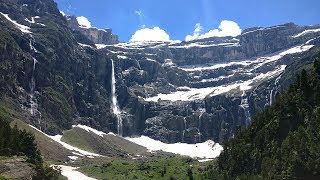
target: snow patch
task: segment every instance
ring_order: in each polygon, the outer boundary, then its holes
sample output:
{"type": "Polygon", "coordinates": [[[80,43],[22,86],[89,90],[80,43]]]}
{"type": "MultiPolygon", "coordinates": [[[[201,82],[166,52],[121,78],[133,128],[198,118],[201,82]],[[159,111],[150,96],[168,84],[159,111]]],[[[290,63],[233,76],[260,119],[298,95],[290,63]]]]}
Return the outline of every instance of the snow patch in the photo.
{"type": "Polygon", "coordinates": [[[247,66],[251,64],[259,64],[259,68],[260,67],[265,64],[268,63],[278,60],[284,56],[290,54],[292,54],[304,52],[308,50],[314,46],[315,45],[299,45],[283,51],[277,54],[269,56],[266,56],[260,57],[255,60],[247,60],[230,62],[226,63],[222,63],[211,65],[198,65],[188,66],[178,67],[181,69],[188,72],[200,71],[209,70],[213,70],[227,67],[237,65],[247,66]]]}
{"type": "Polygon", "coordinates": [[[37,16],[31,17],[31,20],[30,20],[27,18],[25,18],[25,22],[26,21],[31,24],[36,24],[43,26],[47,26],[44,24],[40,23],[36,23],[35,20],[35,19],[39,19],[41,17],[37,16]]]}
{"type": "Polygon", "coordinates": [[[85,47],[94,48],[91,46],[86,44],[78,43],[80,46],[85,47]]]}
{"type": "Polygon", "coordinates": [[[206,141],[206,142],[194,144],[179,143],[171,144],[167,144],[160,141],[155,140],[145,136],[131,138],[130,137],[124,138],[132,142],[145,147],[151,152],[155,151],[159,151],[161,150],[167,152],[178,154],[191,157],[194,158],[200,158],[202,159],[215,158],[220,155],[223,149],[223,147],[217,143],[216,143],[211,140],[206,141]]]}
{"type": "Polygon", "coordinates": [[[0,14],[4,16],[7,20],[14,24],[21,32],[31,34],[29,33],[33,33],[30,31],[31,28],[27,26],[20,24],[10,18],[8,14],[3,14],[5,13],[0,12],[0,14]]]}
{"type": "Polygon", "coordinates": [[[252,79],[245,81],[239,81],[232,84],[223,85],[219,86],[203,88],[193,88],[182,90],[178,89],[178,91],[167,94],[159,94],[155,96],[144,99],[146,101],[150,101],[156,102],[159,100],[165,100],[174,102],[177,101],[191,101],[200,99],[204,99],[207,96],[215,96],[221,94],[226,93],[232,90],[236,90],[237,89],[241,91],[245,91],[250,89],[256,84],[262,81],[263,80],[271,78],[283,72],[286,66],[285,65],[281,65],[281,66],[274,70],[266,73],[262,73],[252,79]]]}
{"type": "Polygon", "coordinates": [[[195,43],[191,43],[189,44],[188,44],[180,46],[169,46],[169,48],[185,48],[189,49],[187,48],[200,47],[198,48],[212,47],[223,46],[225,47],[240,46],[239,43],[227,43],[211,44],[203,44],[195,43]]]}
{"type": "Polygon", "coordinates": [[[69,159],[73,160],[77,160],[78,158],[78,156],[68,156],[69,159]]]}
{"type": "Polygon", "coordinates": [[[115,133],[111,132],[110,132],[106,135],[117,136],[115,133]]]}
{"type": "Polygon", "coordinates": [[[126,56],[121,55],[117,55],[117,58],[120,59],[128,59],[128,57],[126,56]]]}
{"type": "Polygon", "coordinates": [[[74,167],[62,165],[52,165],[50,166],[54,168],[55,169],[61,169],[61,174],[66,177],[69,179],[67,180],[96,180],[96,179],[89,177],[78,171],[75,171],[80,167],[74,167]]]}
{"type": "Polygon", "coordinates": [[[296,35],[295,35],[291,37],[296,38],[302,36],[303,36],[310,33],[320,32],[320,28],[318,29],[313,29],[305,30],[302,32],[296,35]]]}
{"type": "Polygon", "coordinates": [[[109,45],[101,44],[95,44],[95,45],[97,49],[102,49],[108,46],[109,45]]]}
{"type": "Polygon", "coordinates": [[[97,154],[86,151],[73,146],[66,143],[62,141],[61,142],[62,135],[59,135],[51,136],[44,133],[35,127],[31,125],[28,125],[44,135],[55,141],[67,149],[72,151],[76,151],[77,153],[82,155],[85,156],[92,156],[96,157],[99,156],[103,156],[98,154],[97,154]]]}
{"type": "Polygon", "coordinates": [[[147,61],[158,62],[155,60],[150,58],[146,58],[147,61]]]}
{"type": "Polygon", "coordinates": [[[199,159],[198,162],[205,162],[212,161],[214,159],[199,159]]]}
{"type": "Polygon", "coordinates": [[[78,124],[80,125],[74,125],[71,127],[75,128],[76,127],[86,130],[88,132],[92,132],[97,135],[102,137],[107,134],[101,131],[99,131],[90,127],[85,125],[82,125],[78,124]]]}
{"type": "Polygon", "coordinates": [[[60,13],[62,16],[66,16],[66,14],[62,11],[60,11],[60,13]]]}
{"type": "Polygon", "coordinates": [[[96,156],[94,157],[103,156],[95,153],[93,153],[89,152],[78,148],[68,144],[62,141],[61,142],[62,135],[49,136],[48,134],[48,138],[49,137],[60,144],[67,149],[73,151],[79,152],[79,153],[84,155],[87,156],[96,156]]]}

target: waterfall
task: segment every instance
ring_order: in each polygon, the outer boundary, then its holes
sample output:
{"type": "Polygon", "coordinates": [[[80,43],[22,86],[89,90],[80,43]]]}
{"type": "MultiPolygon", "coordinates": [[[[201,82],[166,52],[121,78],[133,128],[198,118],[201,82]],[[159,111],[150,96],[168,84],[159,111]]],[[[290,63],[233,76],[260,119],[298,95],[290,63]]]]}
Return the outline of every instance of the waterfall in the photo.
{"type": "Polygon", "coordinates": [[[183,132],[182,136],[183,134],[182,138],[182,142],[186,141],[185,140],[185,133],[187,129],[187,125],[185,124],[187,124],[186,117],[184,117],[184,128],[183,132]]]}
{"type": "MultiPolygon", "coordinates": [[[[33,61],[32,74],[30,85],[30,113],[31,115],[35,115],[35,111],[36,112],[38,107],[37,100],[35,96],[35,79],[34,74],[35,76],[36,63],[39,62],[35,59],[37,58],[32,57],[33,61]]],[[[32,40],[30,38],[29,42],[29,46],[31,53],[36,53],[38,52],[32,44],[32,40]]],[[[40,124],[40,120],[38,123],[40,124]]],[[[31,37],[32,39],[32,36],[31,37]]]]}
{"type": "Polygon", "coordinates": [[[274,85],[271,90],[270,92],[269,99],[269,105],[271,106],[273,104],[273,100],[276,93],[278,89],[278,85],[281,78],[281,75],[277,77],[274,83],[274,85]]]}
{"type": "Polygon", "coordinates": [[[206,112],[204,108],[201,108],[200,111],[199,119],[198,126],[199,140],[200,143],[201,141],[201,119],[204,113],[205,112],[206,112]]]}
{"type": "Polygon", "coordinates": [[[239,106],[243,109],[246,121],[246,127],[248,127],[251,122],[251,116],[249,107],[248,98],[247,96],[246,98],[246,94],[244,90],[243,93],[241,96],[241,104],[239,106]]]}
{"type": "MultiPolygon", "coordinates": [[[[36,87],[35,76],[36,64],[38,63],[37,59],[32,56],[33,62],[31,77],[31,80],[29,85],[30,87],[30,92],[29,96],[30,100],[30,113],[33,117],[34,116],[38,115],[39,117],[37,118],[39,126],[40,131],[41,129],[41,114],[39,110],[38,112],[38,105],[37,100],[35,94],[35,85],[36,87]]],[[[33,53],[31,54],[38,53],[37,49],[33,46],[32,41],[33,37],[31,36],[30,35],[29,44],[30,52],[33,53]]]]}
{"type": "Polygon", "coordinates": [[[120,109],[118,105],[116,93],[116,84],[115,73],[114,69],[115,69],[113,60],[111,60],[112,68],[111,86],[111,91],[112,109],[113,113],[116,115],[117,119],[117,132],[119,136],[122,136],[123,134],[123,123],[121,115],[121,113],[120,109]]]}
{"type": "Polygon", "coordinates": [[[37,103],[37,99],[35,97],[35,81],[34,74],[37,61],[34,57],[33,59],[33,65],[32,74],[30,86],[30,111],[31,115],[34,115],[37,110],[38,105],[37,103]]]}

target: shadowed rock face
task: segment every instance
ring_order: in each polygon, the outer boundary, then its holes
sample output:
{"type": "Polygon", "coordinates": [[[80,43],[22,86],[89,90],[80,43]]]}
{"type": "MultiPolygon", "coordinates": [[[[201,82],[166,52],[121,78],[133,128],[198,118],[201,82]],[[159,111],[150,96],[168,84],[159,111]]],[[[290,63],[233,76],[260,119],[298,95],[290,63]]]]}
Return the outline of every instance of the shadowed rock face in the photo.
{"type": "Polygon", "coordinates": [[[301,27],[291,23],[267,28],[249,28],[237,37],[216,37],[188,42],[144,42],[118,43],[117,37],[108,30],[101,30],[93,28],[80,28],[75,17],[65,17],[60,14],[54,2],[50,0],[22,1],[0,1],[0,12],[7,14],[18,23],[30,27],[31,34],[23,33],[2,15],[0,15],[0,55],[0,81],[1,101],[5,97],[13,100],[11,105],[23,114],[27,122],[50,134],[55,134],[70,128],[72,124],[84,124],[100,130],[117,132],[117,118],[111,110],[111,60],[113,60],[116,80],[116,94],[123,121],[123,136],[143,134],[167,142],[180,142],[195,143],[210,139],[222,143],[233,136],[238,126],[246,126],[253,115],[274,100],[276,92],[287,87],[297,70],[291,66],[311,62],[300,59],[304,54],[318,47],[312,45],[319,45],[320,26],[301,27]],[[37,101],[36,115],[30,114],[30,92],[37,101]],[[25,18],[31,19],[37,15],[36,23],[28,23],[25,18]],[[94,44],[105,44],[105,48],[97,49],[94,44]],[[35,85],[31,93],[30,83],[33,78],[35,85]],[[33,71],[34,57],[38,61],[33,71]],[[30,47],[30,41],[35,50],[30,47]]]}

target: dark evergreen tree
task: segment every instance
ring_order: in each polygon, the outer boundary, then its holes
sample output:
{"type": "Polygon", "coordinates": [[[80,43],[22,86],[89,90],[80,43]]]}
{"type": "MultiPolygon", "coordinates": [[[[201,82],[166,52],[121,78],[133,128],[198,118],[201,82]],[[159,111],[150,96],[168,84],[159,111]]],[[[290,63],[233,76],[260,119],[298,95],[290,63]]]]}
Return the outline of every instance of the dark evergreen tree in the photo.
{"type": "Polygon", "coordinates": [[[296,80],[290,87],[288,92],[279,94],[274,105],[257,114],[254,119],[252,125],[245,129],[238,130],[236,137],[225,144],[224,151],[220,156],[218,160],[218,171],[227,179],[320,179],[320,60],[318,57],[314,63],[314,71],[309,73],[305,70],[301,71],[296,80]]]}

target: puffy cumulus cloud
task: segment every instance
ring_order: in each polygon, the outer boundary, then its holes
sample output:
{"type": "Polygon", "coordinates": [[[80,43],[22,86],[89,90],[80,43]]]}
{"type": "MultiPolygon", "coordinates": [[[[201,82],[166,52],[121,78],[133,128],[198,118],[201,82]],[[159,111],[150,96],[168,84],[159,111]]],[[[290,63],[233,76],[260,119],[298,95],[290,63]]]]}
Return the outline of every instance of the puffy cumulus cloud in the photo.
{"type": "Polygon", "coordinates": [[[155,27],[151,29],[149,28],[144,28],[137,31],[132,36],[130,41],[132,42],[137,41],[170,41],[170,36],[162,29],[158,27],[155,27]]]}
{"type": "Polygon", "coordinates": [[[201,35],[202,28],[199,22],[195,25],[195,29],[193,35],[187,35],[185,39],[187,41],[195,40],[198,39],[202,39],[212,37],[219,37],[232,36],[236,36],[240,35],[242,30],[236,22],[227,20],[223,20],[220,24],[218,28],[219,29],[213,29],[206,33],[202,34],[201,35]]]}
{"type": "Polygon", "coordinates": [[[200,23],[198,23],[195,25],[195,29],[193,35],[187,35],[185,39],[186,41],[190,41],[196,39],[198,39],[201,33],[202,29],[202,27],[200,23]]]}
{"type": "Polygon", "coordinates": [[[76,18],[78,22],[79,25],[84,28],[90,28],[91,27],[91,23],[87,18],[83,16],[80,16],[76,18]]]}

